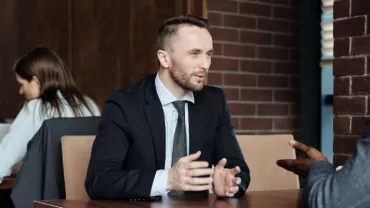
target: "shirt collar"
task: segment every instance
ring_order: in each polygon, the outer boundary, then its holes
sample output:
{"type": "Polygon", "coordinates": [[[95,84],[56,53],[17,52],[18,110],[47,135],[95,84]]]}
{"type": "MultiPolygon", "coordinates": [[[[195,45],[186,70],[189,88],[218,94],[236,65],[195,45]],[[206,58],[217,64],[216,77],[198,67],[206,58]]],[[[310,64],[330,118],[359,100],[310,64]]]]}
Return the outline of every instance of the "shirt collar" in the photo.
{"type": "MultiPolygon", "coordinates": [[[[158,72],[155,79],[155,85],[157,93],[161,102],[162,106],[166,105],[178,100],[164,85],[160,79],[158,72]]],[[[194,103],[194,95],[192,91],[188,91],[182,99],[183,100],[188,101],[194,103]]]]}

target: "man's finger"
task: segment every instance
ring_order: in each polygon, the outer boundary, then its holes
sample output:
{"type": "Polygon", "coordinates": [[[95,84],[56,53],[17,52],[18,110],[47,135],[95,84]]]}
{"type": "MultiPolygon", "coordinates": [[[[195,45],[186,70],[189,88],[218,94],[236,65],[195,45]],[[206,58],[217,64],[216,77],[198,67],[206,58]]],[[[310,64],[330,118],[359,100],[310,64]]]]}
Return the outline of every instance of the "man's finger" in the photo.
{"type": "Polygon", "coordinates": [[[290,146],[295,149],[303,152],[307,154],[309,152],[310,148],[311,147],[306,146],[306,145],[295,140],[290,140],[289,143],[290,146]]]}
{"type": "Polygon", "coordinates": [[[209,184],[207,185],[190,185],[186,186],[185,192],[186,191],[205,191],[210,189],[211,188],[209,184]]]}
{"type": "Polygon", "coordinates": [[[238,186],[234,186],[227,189],[229,190],[226,192],[232,193],[233,193],[233,194],[237,192],[239,188],[238,186]]]}
{"type": "Polygon", "coordinates": [[[187,169],[196,169],[203,168],[207,168],[209,167],[209,163],[205,161],[192,161],[194,162],[190,162],[186,165],[187,169]]]}
{"type": "Polygon", "coordinates": [[[227,162],[227,160],[228,159],[224,158],[220,160],[216,166],[216,167],[221,168],[219,167],[224,168],[227,162]]]}
{"type": "Polygon", "coordinates": [[[207,185],[209,186],[213,181],[213,179],[208,177],[206,178],[190,178],[189,182],[187,182],[191,185],[207,185]]]}
{"type": "Polygon", "coordinates": [[[228,197],[233,197],[235,193],[233,193],[227,192],[226,195],[228,197]]]}
{"type": "Polygon", "coordinates": [[[295,159],[282,159],[284,160],[279,160],[276,162],[278,166],[282,167],[283,168],[288,169],[289,167],[289,170],[294,167],[299,166],[297,165],[301,162],[299,160],[295,159]]]}
{"type": "Polygon", "coordinates": [[[187,171],[187,176],[193,177],[202,176],[212,175],[213,173],[213,169],[211,168],[203,168],[199,169],[192,169],[187,171]]]}
{"type": "Polygon", "coordinates": [[[234,185],[239,185],[241,182],[241,178],[239,177],[235,177],[237,178],[233,178],[233,180],[232,180],[234,185]]]}
{"type": "Polygon", "coordinates": [[[237,166],[235,168],[231,169],[230,173],[231,171],[231,174],[235,175],[241,172],[240,168],[237,166]]]}
{"type": "Polygon", "coordinates": [[[200,157],[201,153],[201,151],[199,151],[195,153],[187,156],[180,159],[181,160],[185,162],[190,162],[196,160],[200,157]]]}

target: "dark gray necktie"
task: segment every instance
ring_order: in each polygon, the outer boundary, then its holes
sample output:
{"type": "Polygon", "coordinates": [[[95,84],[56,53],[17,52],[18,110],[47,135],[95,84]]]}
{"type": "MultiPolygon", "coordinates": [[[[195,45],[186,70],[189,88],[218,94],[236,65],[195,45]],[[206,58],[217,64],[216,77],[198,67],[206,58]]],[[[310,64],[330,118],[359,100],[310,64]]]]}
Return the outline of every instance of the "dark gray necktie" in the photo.
{"type": "MultiPolygon", "coordinates": [[[[176,108],[178,112],[178,116],[176,128],[174,136],[173,149],[172,156],[171,167],[181,158],[187,155],[186,133],[185,118],[185,101],[177,101],[173,102],[174,107],[176,108]]],[[[172,195],[182,195],[186,193],[183,191],[171,191],[167,194],[172,195]]]]}
{"type": "Polygon", "coordinates": [[[187,154],[186,134],[185,117],[185,101],[176,101],[174,102],[173,103],[174,107],[176,108],[178,112],[178,116],[176,128],[174,136],[172,159],[171,166],[172,166],[182,157],[186,156],[187,154]]]}

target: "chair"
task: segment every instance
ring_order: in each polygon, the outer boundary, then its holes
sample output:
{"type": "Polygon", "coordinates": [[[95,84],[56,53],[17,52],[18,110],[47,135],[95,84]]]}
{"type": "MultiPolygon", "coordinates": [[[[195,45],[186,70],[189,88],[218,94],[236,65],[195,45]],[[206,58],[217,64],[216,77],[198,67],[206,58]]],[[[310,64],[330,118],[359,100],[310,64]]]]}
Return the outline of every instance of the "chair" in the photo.
{"type": "Polygon", "coordinates": [[[17,175],[15,183],[12,190],[11,197],[15,207],[20,208],[24,208],[33,207],[33,200],[45,200],[66,199],[62,154],[61,137],[68,135],[95,135],[98,133],[100,117],[79,117],[77,118],[55,118],[44,121],[41,127],[28,144],[27,152],[25,156],[20,170],[17,175]]]}
{"type": "Polygon", "coordinates": [[[84,185],[85,180],[91,152],[92,146],[96,136],[63,136],[61,141],[62,145],[62,154],[64,171],[64,175],[66,195],[66,199],[89,199],[89,197],[85,190],[84,185]]]}
{"type": "Polygon", "coordinates": [[[293,189],[299,189],[299,179],[297,175],[282,168],[276,165],[276,161],[279,159],[295,159],[296,157],[295,150],[288,145],[288,141],[293,139],[293,135],[237,135],[237,139],[241,148],[246,161],[250,169],[251,178],[251,182],[247,190],[248,191],[280,190],[293,189]]]}

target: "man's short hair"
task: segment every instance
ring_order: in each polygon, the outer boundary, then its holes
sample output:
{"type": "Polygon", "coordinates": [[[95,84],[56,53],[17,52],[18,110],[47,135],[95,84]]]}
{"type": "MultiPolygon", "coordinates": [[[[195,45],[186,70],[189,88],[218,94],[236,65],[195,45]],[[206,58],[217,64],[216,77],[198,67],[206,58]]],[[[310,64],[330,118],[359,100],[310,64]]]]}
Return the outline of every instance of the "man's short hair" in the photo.
{"type": "Polygon", "coordinates": [[[182,16],[178,16],[170,18],[164,21],[164,23],[159,27],[157,35],[157,49],[160,50],[164,50],[165,48],[170,46],[170,44],[169,40],[172,36],[177,35],[178,29],[182,26],[186,25],[191,26],[196,26],[202,28],[204,28],[208,30],[209,26],[208,20],[197,16],[189,15],[180,15],[182,16]]]}

